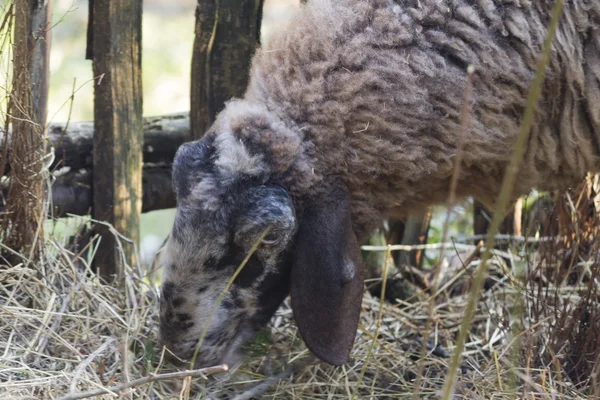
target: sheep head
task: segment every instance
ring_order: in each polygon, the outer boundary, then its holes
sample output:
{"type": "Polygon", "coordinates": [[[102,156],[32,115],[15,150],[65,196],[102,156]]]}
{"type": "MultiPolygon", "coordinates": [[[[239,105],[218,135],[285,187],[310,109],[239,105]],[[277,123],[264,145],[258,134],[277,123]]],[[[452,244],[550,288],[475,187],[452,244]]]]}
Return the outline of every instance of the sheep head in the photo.
{"type": "MultiPolygon", "coordinates": [[[[255,148],[251,148],[230,129],[231,125],[217,121],[202,140],[185,144],[178,150],[173,167],[173,183],[178,201],[176,217],[164,254],[164,270],[160,307],[160,338],[162,343],[180,359],[190,362],[202,336],[195,366],[214,365],[220,363],[234,364],[241,359],[240,345],[265,326],[287,295],[291,293],[292,309],[301,334],[310,350],[326,362],[338,365],[346,362],[354,340],[360,312],[363,284],[359,249],[350,220],[350,196],[342,183],[333,182],[303,201],[301,215],[297,215],[297,207],[287,188],[275,179],[273,159],[255,148]],[[227,291],[226,287],[236,270],[248,256],[247,262],[227,291]],[[221,293],[225,293],[219,305],[215,306],[221,293]],[[250,256],[251,250],[260,242],[255,251],[250,256]]],[[[245,130],[253,130],[257,118],[249,118],[245,130]]]]}

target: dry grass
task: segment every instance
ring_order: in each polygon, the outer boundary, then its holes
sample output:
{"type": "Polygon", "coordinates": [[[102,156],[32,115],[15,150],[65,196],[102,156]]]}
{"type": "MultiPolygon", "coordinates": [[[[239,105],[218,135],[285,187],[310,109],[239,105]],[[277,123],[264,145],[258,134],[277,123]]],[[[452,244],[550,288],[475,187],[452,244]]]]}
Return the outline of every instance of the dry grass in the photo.
{"type": "MultiPolygon", "coordinates": [[[[456,386],[455,398],[475,399],[504,398],[600,398],[600,314],[598,290],[600,283],[600,263],[598,259],[598,215],[588,211],[593,208],[591,196],[583,189],[562,197],[549,217],[551,221],[560,221],[560,238],[550,241],[512,240],[506,257],[495,256],[491,259],[485,284],[467,340],[456,386]],[[513,308],[519,298],[522,302],[520,315],[515,315],[513,308]],[[510,334],[515,324],[521,328],[516,337],[510,334]],[[522,279],[515,275],[515,271],[525,271],[522,279]],[[517,355],[512,349],[519,342],[517,355]]],[[[0,268],[0,388],[4,398],[33,398],[50,399],[125,383],[157,373],[173,373],[172,367],[161,362],[161,351],[155,347],[157,299],[156,288],[149,285],[141,270],[130,268],[122,289],[102,285],[90,271],[86,260],[70,251],[66,242],[50,239],[41,260],[25,260],[19,264],[0,268]]],[[[174,378],[168,380],[136,383],[121,394],[126,398],[178,398],[189,393],[191,398],[323,398],[409,398],[416,392],[415,383],[420,364],[421,336],[425,330],[431,304],[434,311],[428,352],[425,358],[419,398],[439,398],[465,307],[472,275],[479,261],[478,251],[463,245],[449,248],[438,294],[432,298],[428,290],[432,272],[425,270],[412,298],[393,305],[365,293],[360,327],[350,365],[337,368],[320,363],[311,357],[299,337],[287,302],[276,314],[267,331],[249,346],[247,359],[239,368],[215,377],[174,378]],[[458,259],[471,261],[465,266],[458,259]]],[[[546,224],[547,234],[556,229],[558,224],[546,224]]],[[[93,239],[88,247],[92,249],[98,244],[93,239]]],[[[116,398],[108,393],[100,398],[116,398]]]]}

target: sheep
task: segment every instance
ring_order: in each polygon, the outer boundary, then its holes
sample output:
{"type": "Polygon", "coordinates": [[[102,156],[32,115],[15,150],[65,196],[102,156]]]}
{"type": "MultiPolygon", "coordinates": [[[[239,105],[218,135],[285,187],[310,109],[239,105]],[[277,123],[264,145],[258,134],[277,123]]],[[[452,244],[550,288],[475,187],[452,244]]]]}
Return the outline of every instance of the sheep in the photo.
{"type": "MultiPolygon", "coordinates": [[[[288,295],[299,332],[310,351],[330,365],[347,363],[358,325],[364,284],[359,245],[384,218],[421,212],[428,206],[446,201],[457,152],[468,65],[474,66],[469,127],[466,135],[457,195],[461,198],[473,197],[492,209],[513,150],[524,105],[546,33],[552,2],[548,0],[314,0],[302,6],[293,20],[258,50],[253,58],[247,90],[243,98],[230,100],[202,139],[181,145],[173,162],[173,185],[179,204],[164,256],[164,272],[160,305],[159,339],[178,359],[190,361],[202,336],[196,366],[224,363],[235,365],[243,356],[239,346],[265,325],[288,295]],[[217,298],[268,226],[269,230],[213,313],[217,298]]],[[[526,151],[513,192],[515,197],[534,189],[559,191],[600,167],[600,3],[596,0],[571,0],[566,4],[556,38],[526,151]]]]}

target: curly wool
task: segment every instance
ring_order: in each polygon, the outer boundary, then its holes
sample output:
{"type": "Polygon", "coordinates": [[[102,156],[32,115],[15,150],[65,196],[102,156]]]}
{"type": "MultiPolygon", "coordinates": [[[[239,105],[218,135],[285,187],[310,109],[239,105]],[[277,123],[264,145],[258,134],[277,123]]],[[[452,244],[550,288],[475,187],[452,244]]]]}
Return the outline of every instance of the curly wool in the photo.
{"type": "MultiPolygon", "coordinates": [[[[458,145],[468,65],[475,67],[470,108],[470,123],[465,142],[458,196],[473,196],[490,208],[498,194],[506,167],[511,157],[525,103],[547,31],[553,1],[533,0],[529,2],[490,0],[314,0],[302,8],[295,18],[256,53],[250,75],[250,83],[244,99],[229,102],[210,131],[222,132],[224,124],[254,154],[260,154],[270,167],[270,180],[287,188],[301,209],[303,199],[316,195],[324,182],[333,177],[343,180],[352,196],[352,218],[356,233],[362,237],[390,213],[399,216],[421,211],[431,204],[443,202],[447,197],[458,145]]],[[[600,166],[600,2],[596,0],[571,0],[565,6],[525,155],[514,191],[516,197],[536,188],[543,190],[563,189],[600,166]]]]}

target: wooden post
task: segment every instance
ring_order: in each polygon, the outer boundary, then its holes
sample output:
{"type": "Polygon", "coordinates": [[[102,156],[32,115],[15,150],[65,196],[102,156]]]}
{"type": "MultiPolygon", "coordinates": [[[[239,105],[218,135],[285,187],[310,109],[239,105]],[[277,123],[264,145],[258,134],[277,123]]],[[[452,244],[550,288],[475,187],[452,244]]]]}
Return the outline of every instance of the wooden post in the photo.
{"type": "Polygon", "coordinates": [[[522,228],[523,210],[523,206],[524,202],[523,197],[519,197],[517,201],[514,206],[513,219],[513,231],[515,236],[522,236],[522,228]]]}
{"type": "MultiPolygon", "coordinates": [[[[426,244],[431,218],[431,210],[429,210],[425,213],[420,215],[412,215],[407,218],[403,231],[401,243],[399,244],[408,245],[426,244]]],[[[400,267],[405,264],[413,266],[420,269],[424,258],[424,250],[414,250],[409,252],[401,251],[397,252],[395,259],[396,265],[400,267]]]]}
{"type": "MultiPolygon", "coordinates": [[[[404,220],[393,218],[388,219],[389,229],[387,237],[388,244],[400,244],[407,245],[426,244],[431,218],[431,210],[428,211],[420,215],[410,215],[404,220]]],[[[410,265],[419,268],[422,266],[424,250],[415,250],[413,251],[399,251],[394,253],[394,262],[399,268],[403,265],[410,265]]]]}
{"type": "MultiPolygon", "coordinates": [[[[87,56],[93,60],[94,84],[94,99],[93,182],[93,216],[96,220],[109,222],[120,233],[135,243],[139,243],[139,216],[141,212],[142,188],[142,153],[143,131],[142,107],[141,52],[141,34],[142,0],[91,0],[87,56]]],[[[121,253],[115,237],[105,225],[96,224],[96,231],[101,234],[101,245],[95,256],[95,265],[102,279],[109,282],[121,274],[124,261],[131,264],[135,262],[134,247],[122,242],[124,254],[121,253]]]]}
{"type": "Polygon", "coordinates": [[[260,39],[260,27],[264,0],[198,0],[196,14],[195,38],[193,48],[191,75],[191,97],[190,118],[192,138],[197,139],[203,136],[226,101],[234,97],[242,97],[246,89],[251,58],[260,39]]]}
{"type": "Polygon", "coordinates": [[[8,198],[4,199],[6,212],[2,214],[2,227],[0,239],[6,246],[35,258],[43,243],[43,221],[45,217],[44,206],[44,157],[46,148],[44,139],[47,111],[48,79],[48,61],[50,42],[51,0],[15,0],[11,9],[14,17],[14,41],[12,93],[10,97],[8,119],[12,123],[13,139],[10,144],[10,153],[6,142],[6,150],[3,154],[0,169],[3,174],[8,160],[12,167],[10,173],[11,183],[8,189],[8,198]]]}

